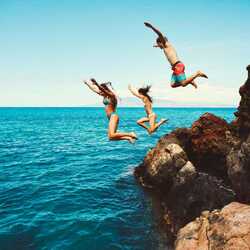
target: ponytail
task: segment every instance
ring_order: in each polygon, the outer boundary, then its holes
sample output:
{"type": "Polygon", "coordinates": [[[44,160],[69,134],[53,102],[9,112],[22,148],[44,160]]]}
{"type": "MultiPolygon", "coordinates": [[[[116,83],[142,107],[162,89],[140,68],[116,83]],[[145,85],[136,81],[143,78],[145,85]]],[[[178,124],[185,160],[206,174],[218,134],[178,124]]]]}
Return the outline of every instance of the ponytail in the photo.
{"type": "Polygon", "coordinates": [[[148,93],[150,90],[151,86],[149,85],[145,86],[147,87],[140,88],[139,87],[138,92],[148,98],[148,100],[152,103],[153,102],[152,97],[148,95],[148,93]]]}

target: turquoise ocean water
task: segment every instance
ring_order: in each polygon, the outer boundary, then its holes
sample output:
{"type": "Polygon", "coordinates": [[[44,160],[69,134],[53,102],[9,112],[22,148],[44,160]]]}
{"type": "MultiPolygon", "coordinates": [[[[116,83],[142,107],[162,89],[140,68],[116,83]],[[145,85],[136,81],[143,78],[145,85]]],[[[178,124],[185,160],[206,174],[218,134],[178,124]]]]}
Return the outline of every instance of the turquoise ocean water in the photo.
{"type": "Polygon", "coordinates": [[[235,110],[230,108],[154,108],[159,118],[168,118],[170,122],[160,128],[155,135],[148,136],[145,130],[137,126],[136,120],[145,115],[143,109],[137,108],[121,108],[117,111],[120,115],[120,122],[119,131],[134,131],[139,135],[139,139],[134,146],[125,141],[115,142],[109,142],[107,138],[107,121],[103,108],[0,108],[0,241],[0,250],[24,250],[28,249],[79,250],[111,250],[115,249],[132,250],[153,250],[164,249],[166,242],[157,222],[157,215],[154,209],[152,198],[144,192],[136,182],[133,176],[133,168],[140,163],[148,150],[153,146],[161,136],[177,127],[190,126],[203,112],[211,112],[231,121],[235,110]]]}

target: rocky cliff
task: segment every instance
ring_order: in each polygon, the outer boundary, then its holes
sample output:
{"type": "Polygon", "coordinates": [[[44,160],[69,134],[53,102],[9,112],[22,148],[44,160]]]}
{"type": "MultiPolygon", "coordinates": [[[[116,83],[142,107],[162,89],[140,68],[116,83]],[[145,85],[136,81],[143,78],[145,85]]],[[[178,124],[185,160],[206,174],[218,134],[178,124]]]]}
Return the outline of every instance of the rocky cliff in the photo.
{"type": "Polygon", "coordinates": [[[246,203],[250,202],[250,95],[250,66],[247,66],[248,79],[240,89],[241,100],[238,108],[235,114],[236,118],[232,123],[228,124],[225,120],[210,113],[206,113],[199,118],[190,128],[179,128],[161,138],[155,147],[148,152],[143,161],[135,170],[135,175],[141,185],[152,190],[157,193],[161,202],[163,211],[163,221],[169,231],[176,235],[179,229],[200,215],[203,211],[207,210],[220,209],[226,205],[234,201],[242,202],[246,203]]]}
{"type": "Polygon", "coordinates": [[[178,232],[177,239],[175,245],[175,250],[230,250],[236,249],[239,250],[250,250],[250,206],[234,202],[226,206],[221,210],[215,210],[211,212],[207,211],[204,211],[201,216],[194,221],[188,224],[178,232]]]}

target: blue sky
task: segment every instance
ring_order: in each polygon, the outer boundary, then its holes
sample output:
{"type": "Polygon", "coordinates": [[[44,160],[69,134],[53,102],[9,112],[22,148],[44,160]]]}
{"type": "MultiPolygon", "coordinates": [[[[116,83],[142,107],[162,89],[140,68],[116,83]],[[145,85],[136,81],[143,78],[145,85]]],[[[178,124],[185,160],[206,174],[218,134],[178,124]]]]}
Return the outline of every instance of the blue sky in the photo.
{"type": "Polygon", "coordinates": [[[148,83],[153,84],[152,95],[156,98],[178,105],[196,106],[237,105],[239,99],[238,88],[246,79],[246,65],[250,63],[250,15],[250,5],[249,0],[234,1],[229,0],[213,1],[170,1],[166,0],[158,1],[108,1],[95,0],[89,1],[80,0],[56,1],[51,0],[35,1],[28,1],[0,0],[0,29],[1,33],[0,56],[0,106],[79,106],[97,104],[101,102],[100,98],[89,91],[86,87],[81,84],[81,80],[93,77],[100,81],[112,81],[117,92],[125,101],[130,95],[126,88],[129,83],[139,86],[148,83]],[[192,88],[171,89],[169,85],[171,73],[168,63],[159,49],[151,48],[155,38],[154,34],[144,27],[143,21],[150,21],[162,30],[176,47],[179,56],[186,65],[186,75],[200,69],[208,73],[209,79],[198,81],[199,87],[197,91],[192,88]]]}

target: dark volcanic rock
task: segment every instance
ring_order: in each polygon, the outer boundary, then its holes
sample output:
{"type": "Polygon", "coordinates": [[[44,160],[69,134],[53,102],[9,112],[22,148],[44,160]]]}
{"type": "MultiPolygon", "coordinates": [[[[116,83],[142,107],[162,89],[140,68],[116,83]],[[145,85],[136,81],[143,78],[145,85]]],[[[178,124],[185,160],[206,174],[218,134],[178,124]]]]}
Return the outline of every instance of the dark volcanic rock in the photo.
{"type": "MultiPolygon", "coordinates": [[[[143,163],[135,169],[135,174],[138,178],[141,184],[146,187],[150,187],[155,186],[160,187],[163,189],[168,189],[175,183],[179,181],[186,182],[186,176],[188,180],[196,175],[196,171],[192,164],[188,159],[187,155],[181,146],[181,142],[176,135],[174,131],[173,133],[167,136],[162,137],[157,144],[156,147],[149,151],[145,158],[143,163]]],[[[177,130],[176,133],[188,135],[188,130],[177,130]]]]}
{"type": "Polygon", "coordinates": [[[226,134],[229,128],[228,124],[223,120],[211,114],[206,113],[199,120],[195,122],[191,129],[178,129],[160,139],[155,148],[151,149],[146,156],[142,164],[135,169],[135,174],[141,184],[145,187],[150,187],[157,191],[160,195],[167,219],[172,231],[176,231],[186,223],[199,216],[202,211],[208,209],[209,210],[222,207],[235,199],[235,194],[233,190],[228,187],[220,176],[221,172],[218,176],[207,174],[215,171],[214,165],[221,157],[220,165],[223,161],[223,166],[226,174],[226,156],[229,152],[231,148],[230,143],[231,143],[226,134]],[[211,160],[204,163],[203,171],[201,173],[203,158],[211,160]],[[189,159],[190,155],[194,161],[200,163],[195,166],[189,159]],[[200,147],[199,157],[195,157],[200,147]],[[212,166],[211,163],[213,159],[214,154],[214,161],[212,166]],[[202,140],[204,135],[206,140],[202,140]]]}
{"type": "Polygon", "coordinates": [[[235,125],[239,132],[241,137],[245,137],[249,135],[250,131],[250,66],[249,64],[247,68],[248,72],[248,78],[244,85],[240,87],[239,94],[240,92],[241,98],[240,104],[237,111],[236,113],[235,111],[235,115],[237,118],[233,124],[235,125]]]}
{"type": "Polygon", "coordinates": [[[166,214],[169,213],[168,216],[172,221],[175,231],[201,214],[202,211],[207,210],[212,210],[216,208],[220,208],[234,200],[235,200],[235,194],[233,190],[225,186],[222,180],[218,179],[217,177],[211,176],[205,173],[198,173],[196,177],[190,181],[181,185],[172,187],[168,195],[164,197],[166,208],[167,206],[166,214]]]}
{"type": "Polygon", "coordinates": [[[250,136],[248,136],[248,139],[242,143],[239,149],[233,149],[227,157],[228,175],[231,181],[232,185],[238,196],[241,201],[250,202],[250,136]]]}
{"type": "Polygon", "coordinates": [[[225,175],[227,170],[226,163],[226,157],[231,150],[233,146],[237,143],[233,138],[229,125],[225,120],[218,117],[212,114],[206,113],[200,117],[197,121],[193,123],[191,130],[191,148],[189,154],[190,159],[195,165],[199,169],[221,177],[223,178],[225,175]]]}
{"type": "Polygon", "coordinates": [[[135,169],[135,174],[144,186],[148,186],[163,185],[169,187],[172,183],[176,181],[176,175],[181,168],[187,163],[190,165],[194,165],[196,170],[208,173],[223,178],[226,176],[227,170],[227,162],[226,158],[232,148],[239,144],[239,139],[234,138],[230,130],[229,124],[223,119],[209,113],[205,113],[198,120],[194,122],[191,128],[176,129],[176,130],[160,139],[155,148],[149,151],[141,165],[135,169]]]}
{"type": "Polygon", "coordinates": [[[188,224],[178,232],[177,241],[176,239],[175,248],[177,250],[250,250],[250,206],[248,205],[233,202],[223,208],[221,211],[205,212],[198,218],[194,221],[188,224]]]}
{"type": "Polygon", "coordinates": [[[237,194],[239,200],[245,202],[250,202],[250,149],[250,64],[247,68],[248,72],[248,78],[244,85],[240,87],[239,92],[241,96],[241,100],[237,112],[235,112],[236,120],[232,122],[233,129],[237,131],[241,142],[238,146],[234,146],[227,157],[227,168],[228,176],[231,182],[233,187],[237,194]]]}
{"type": "Polygon", "coordinates": [[[169,229],[174,232],[201,214],[203,210],[221,209],[222,207],[235,200],[243,202],[250,202],[250,95],[250,66],[247,66],[248,78],[244,85],[240,88],[241,101],[236,114],[236,119],[230,125],[223,119],[207,112],[199,118],[190,128],[180,128],[162,137],[154,148],[149,151],[141,164],[135,170],[135,175],[138,180],[144,187],[148,187],[158,193],[163,209],[163,220],[169,229]]]}

